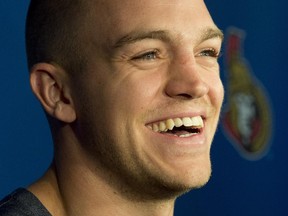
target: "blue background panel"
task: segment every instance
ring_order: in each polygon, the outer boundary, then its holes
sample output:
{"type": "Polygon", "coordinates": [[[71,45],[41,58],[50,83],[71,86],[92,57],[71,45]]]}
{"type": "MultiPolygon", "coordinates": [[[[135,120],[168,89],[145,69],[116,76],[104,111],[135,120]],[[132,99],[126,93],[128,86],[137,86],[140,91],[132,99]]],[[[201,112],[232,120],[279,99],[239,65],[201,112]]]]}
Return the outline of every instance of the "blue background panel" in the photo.
{"type": "Polygon", "coordinates": [[[33,181],[43,173],[50,163],[52,155],[52,144],[47,123],[40,105],[31,92],[29,82],[28,71],[26,61],[24,36],[25,18],[29,0],[24,0],[20,1],[16,0],[0,0],[0,69],[1,73],[0,88],[0,98],[1,102],[0,111],[0,136],[0,198],[9,192],[19,186],[25,186],[33,181]]]}

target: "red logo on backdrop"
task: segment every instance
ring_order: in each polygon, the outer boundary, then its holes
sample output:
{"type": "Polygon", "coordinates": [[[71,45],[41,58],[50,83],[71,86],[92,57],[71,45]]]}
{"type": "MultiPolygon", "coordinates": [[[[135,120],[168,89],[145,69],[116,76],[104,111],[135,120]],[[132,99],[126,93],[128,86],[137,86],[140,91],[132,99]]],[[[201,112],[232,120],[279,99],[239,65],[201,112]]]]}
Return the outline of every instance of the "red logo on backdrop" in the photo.
{"type": "Polygon", "coordinates": [[[225,63],[227,76],[226,95],[226,100],[227,104],[225,104],[222,122],[224,132],[230,141],[243,157],[252,160],[256,160],[261,158],[268,152],[272,131],[272,116],[269,101],[265,90],[263,86],[253,73],[247,59],[245,58],[243,45],[245,34],[242,30],[234,28],[230,28],[227,33],[226,38],[225,63]]]}

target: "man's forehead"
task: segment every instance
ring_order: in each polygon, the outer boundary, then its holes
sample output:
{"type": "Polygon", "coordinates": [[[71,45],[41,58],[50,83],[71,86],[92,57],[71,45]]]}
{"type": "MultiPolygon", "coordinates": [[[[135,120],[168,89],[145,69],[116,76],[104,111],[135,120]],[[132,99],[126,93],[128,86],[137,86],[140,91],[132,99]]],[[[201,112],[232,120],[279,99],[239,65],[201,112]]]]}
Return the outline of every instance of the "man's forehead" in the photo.
{"type": "MultiPolygon", "coordinates": [[[[203,0],[192,0],[194,1],[188,0],[140,0],[134,1],[136,0],[123,0],[119,1],[111,0],[89,0],[91,1],[88,1],[92,3],[91,7],[93,5],[100,10],[104,11],[107,10],[121,11],[124,10],[127,12],[131,12],[130,8],[131,9],[139,8],[143,9],[146,8],[152,8],[150,9],[157,7],[161,8],[162,7],[187,7],[187,5],[191,5],[191,7],[198,2],[202,2],[203,4],[203,0]]],[[[112,15],[114,14],[109,14],[112,15]]]]}
{"type": "Polygon", "coordinates": [[[94,18],[91,22],[93,31],[95,36],[95,43],[99,42],[108,47],[120,46],[124,43],[138,40],[142,38],[150,37],[151,38],[156,37],[167,41],[171,38],[171,34],[175,38],[176,34],[191,37],[191,35],[196,37],[196,29],[202,28],[207,30],[197,31],[204,35],[206,31],[210,36],[212,31],[207,31],[212,29],[214,33],[221,37],[221,33],[214,24],[206,7],[203,0],[154,0],[137,1],[131,0],[115,1],[109,0],[105,1],[101,0],[90,0],[96,4],[94,14],[94,18]]]}

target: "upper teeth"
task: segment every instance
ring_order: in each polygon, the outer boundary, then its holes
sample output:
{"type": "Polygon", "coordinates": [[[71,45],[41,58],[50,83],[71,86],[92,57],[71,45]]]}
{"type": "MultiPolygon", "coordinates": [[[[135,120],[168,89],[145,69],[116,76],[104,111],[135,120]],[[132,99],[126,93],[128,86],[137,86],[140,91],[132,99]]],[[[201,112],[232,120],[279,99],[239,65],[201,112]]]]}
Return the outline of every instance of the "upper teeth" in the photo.
{"type": "Polygon", "coordinates": [[[156,132],[165,132],[169,130],[173,130],[174,127],[179,127],[183,126],[188,127],[202,128],[204,126],[203,121],[203,120],[200,115],[195,117],[189,117],[179,118],[169,119],[148,125],[149,128],[156,132]]]}

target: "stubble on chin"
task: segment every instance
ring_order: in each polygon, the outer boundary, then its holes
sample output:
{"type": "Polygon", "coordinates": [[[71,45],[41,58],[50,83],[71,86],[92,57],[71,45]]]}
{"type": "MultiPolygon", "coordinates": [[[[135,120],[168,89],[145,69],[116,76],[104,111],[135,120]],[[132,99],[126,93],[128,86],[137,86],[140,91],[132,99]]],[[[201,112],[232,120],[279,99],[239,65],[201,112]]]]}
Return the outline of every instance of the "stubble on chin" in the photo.
{"type": "Polygon", "coordinates": [[[161,172],[151,172],[151,170],[147,172],[139,172],[138,175],[134,172],[135,176],[127,176],[127,174],[121,173],[117,173],[122,177],[123,181],[119,181],[115,182],[121,194],[129,200],[142,202],[149,201],[163,201],[174,200],[180,196],[194,189],[202,188],[209,180],[211,175],[211,165],[209,160],[209,164],[205,168],[201,167],[198,167],[194,170],[184,173],[175,177],[168,176],[161,172]]]}

